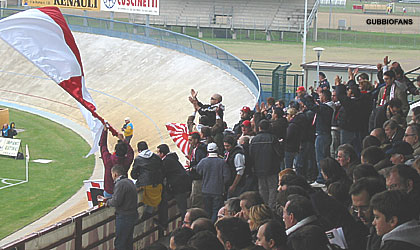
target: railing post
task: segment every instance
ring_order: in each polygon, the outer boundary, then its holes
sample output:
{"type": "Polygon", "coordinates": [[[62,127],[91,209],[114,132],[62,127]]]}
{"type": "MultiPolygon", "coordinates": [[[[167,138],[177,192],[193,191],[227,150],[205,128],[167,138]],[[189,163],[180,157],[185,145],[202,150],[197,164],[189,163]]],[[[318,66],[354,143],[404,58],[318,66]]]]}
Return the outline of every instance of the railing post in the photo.
{"type": "Polygon", "coordinates": [[[86,27],[88,27],[88,22],[86,16],[87,18],[87,12],[85,9],[83,12],[84,19],[83,20],[83,25],[86,27]]]}
{"type": "Polygon", "coordinates": [[[113,28],[114,24],[113,22],[114,20],[114,13],[112,10],[110,13],[110,17],[111,21],[108,23],[110,24],[109,27],[110,30],[113,30],[114,26],[113,28]]]}
{"type": "Polygon", "coordinates": [[[75,221],[75,249],[82,249],[82,217],[77,217],[75,221]]]}

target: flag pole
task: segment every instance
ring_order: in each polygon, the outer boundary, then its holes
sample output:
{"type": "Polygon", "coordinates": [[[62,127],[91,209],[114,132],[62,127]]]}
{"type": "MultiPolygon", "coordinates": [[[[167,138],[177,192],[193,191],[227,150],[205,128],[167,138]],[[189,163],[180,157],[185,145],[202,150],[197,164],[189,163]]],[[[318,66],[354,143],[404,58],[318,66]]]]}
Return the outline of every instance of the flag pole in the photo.
{"type": "MultiPolygon", "coordinates": [[[[86,102],[85,101],[81,101],[73,95],[73,93],[66,91],[68,93],[78,102],[85,108],[90,112],[91,112],[92,116],[96,118],[101,121],[101,123],[109,129],[113,136],[118,136],[118,132],[107,122],[100,116],[97,114],[95,110],[92,110],[92,108],[87,106],[86,102]]],[[[62,87],[60,84],[58,85],[62,87]]],[[[63,89],[65,90],[64,87],[63,89]]]]}

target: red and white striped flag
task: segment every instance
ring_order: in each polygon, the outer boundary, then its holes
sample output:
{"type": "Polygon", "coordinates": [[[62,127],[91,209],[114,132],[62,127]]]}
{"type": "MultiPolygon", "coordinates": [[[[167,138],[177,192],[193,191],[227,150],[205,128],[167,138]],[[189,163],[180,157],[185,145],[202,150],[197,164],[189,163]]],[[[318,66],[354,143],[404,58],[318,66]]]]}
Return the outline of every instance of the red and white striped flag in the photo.
{"type": "Polygon", "coordinates": [[[170,136],[180,150],[187,156],[190,148],[190,144],[188,140],[189,133],[188,128],[186,124],[174,123],[167,123],[166,126],[170,136]]]}
{"type": "MultiPolygon", "coordinates": [[[[83,68],[79,51],[72,34],[63,16],[57,7],[42,7],[44,8],[32,9],[21,12],[0,20],[0,38],[20,53],[41,70],[79,102],[79,107],[92,133],[93,139],[93,146],[87,156],[94,153],[98,150],[98,144],[103,127],[104,121],[95,111],[96,106],[85,85],[83,68]]],[[[114,132],[112,128],[110,132],[114,132]]]]}

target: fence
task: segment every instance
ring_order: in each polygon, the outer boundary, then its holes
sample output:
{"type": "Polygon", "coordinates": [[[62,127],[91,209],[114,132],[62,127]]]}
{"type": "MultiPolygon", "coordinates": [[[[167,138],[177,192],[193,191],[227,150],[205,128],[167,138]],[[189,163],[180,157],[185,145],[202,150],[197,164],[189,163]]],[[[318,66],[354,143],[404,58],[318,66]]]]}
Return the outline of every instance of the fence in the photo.
{"type": "MultiPolygon", "coordinates": [[[[57,223],[40,231],[33,233],[18,240],[0,247],[3,250],[29,250],[36,249],[40,250],[59,249],[75,249],[79,250],[98,249],[113,249],[113,241],[115,237],[115,221],[114,208],[96,207],[94,208],[57,223]]],[[[136,224],[134,230],[134,249],[142,249],[156,241],[162,236],[167,235],[181,224],[181,216],[177,211],[175,200],[170,200],[168,207],[168,227],[166,232],[154,224],[154,220],[158,219],[157,212],[154,213],[152,218],[145,220],[139,220],[136,224]]],[[[138,205],[139,214],[143,213],[144,205],[141,201],[138,205]]]]}
{"type": "Polygon", "coordinates": [[[271,61],[251,60],[244,60],[256,73],[260,80],[261,86],[261,96],[260,101],[264,101],[269,97],[273,97],[276,99],[283,99],[287,103],[292,100],[295,96],[295,92],[298,86],[303,86],[303,71],[294,71],[288,70],[292,64],[288,62],[275,62],[271,61]]]}
{"type": "MultiPolygon", "coordinates": [[[[261,91],[259,80],[256,75],[248,65],[241,60],[226,51],[211,44],[203,41],[183,34],[179,34],[172,31],[136,24],[90,17],[64,14],[64,16],[71,29],[74,31],[103,35],[141,42],[176,50],[195,57],[212,64],[233,75],[246,85],[258,101],[261,91]]],[[[0,8],[2,14],[1,18],[8,16],[23,10],[19,9],[14,9],[0,8]]]]}

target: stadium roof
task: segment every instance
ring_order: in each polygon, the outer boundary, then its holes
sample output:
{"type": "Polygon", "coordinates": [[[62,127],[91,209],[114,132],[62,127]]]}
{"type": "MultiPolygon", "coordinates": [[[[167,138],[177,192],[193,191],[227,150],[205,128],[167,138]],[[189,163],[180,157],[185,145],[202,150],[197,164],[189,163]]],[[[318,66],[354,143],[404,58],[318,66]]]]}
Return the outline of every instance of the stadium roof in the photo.
{"type": "MultiPolygon", "coordinates": [[[[377,72],[377,67],[376,65],[366,64],[343,63],[344,62],[327,62],[321,61],[319,62],[320,68],[323,70],[346,71],[348,70],[348,68],[354,69],[358,68],[359,70],[371,72],[372,73],[377,72]]],[[[316,69],[317,65],[317,61],[314,61],[302,64],[301,63],[301,67],[306,70],[311,69],[316,69]]]]}

